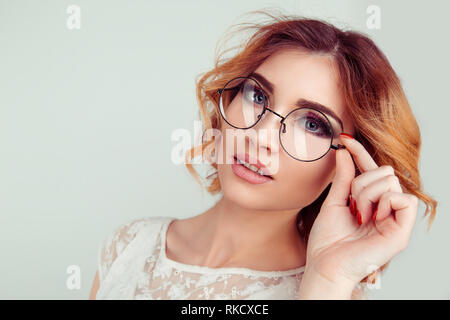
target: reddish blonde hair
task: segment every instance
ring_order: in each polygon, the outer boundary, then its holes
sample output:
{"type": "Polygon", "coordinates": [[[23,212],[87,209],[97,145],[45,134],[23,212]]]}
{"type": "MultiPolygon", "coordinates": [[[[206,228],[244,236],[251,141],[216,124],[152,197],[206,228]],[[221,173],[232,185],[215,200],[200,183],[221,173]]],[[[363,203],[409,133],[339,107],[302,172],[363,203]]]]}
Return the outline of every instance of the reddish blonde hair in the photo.
{"type": "MultiPolygon", "coordinates": [[[[231,48],[216,52],[215,65],[210,71],[200,74],[196,80],[197,96],[201,118],[206,129],[220,129],[220,117],[217,90],[222,88],[228,81],[236,77],[250,74],[272,54],[283,48],[298,48],[314,54],[329,55],[336,62],[342,86],[342,92],[346,106],[356,129],[355,138],[364,145],[378,165],[389,165],[393,167],[404,192],[416,195],[426,206],[424,217],[429,213],[428,231],[436,213],[437,201],[423,191],[418,166],[421,147],[420,131],[398,77],[384,54],[369,37],[359,32],[342,30],[325,21],[283,14],[274,15],[263,9],[249,13],[261,13],[270,17],[269,21],[258,23],[242,23],[237,25],[238,29],[230,35],[243,35],[244,30],[256,30],[248,40],[231,48]],[[237,53],[228,58],[223,57],[228,53],[238,48],[237,53]]],[[[306,244],[313,223],[330,188],[331,183],[314,202],[300,211],[297,217],[299,232],[306,244]]],[[[207,139],[203,137],[201,145],[195,146],[186,153],[186,167],[198,182],[202,183],[190,160],[199,155],[208,159],[214,148],[214,138],[207,139]]],[[[217,164],[209,161],[215,172],[207,176],[203,184],[210,195],[222,191],[217,173],[217,164]]],[[[388,263],[379,269],[383,270],[388,263]]],[[[356,167],[357,174],[361,173],[356,167]]],[[[368,281],[366,277],[362,282],[368,281]]]]}

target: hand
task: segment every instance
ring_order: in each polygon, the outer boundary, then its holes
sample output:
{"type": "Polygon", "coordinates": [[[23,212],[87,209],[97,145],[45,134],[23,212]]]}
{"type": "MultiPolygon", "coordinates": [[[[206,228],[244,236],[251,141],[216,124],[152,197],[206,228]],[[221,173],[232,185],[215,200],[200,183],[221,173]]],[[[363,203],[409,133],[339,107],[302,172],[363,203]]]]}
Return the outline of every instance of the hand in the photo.
{"type": "Polygon", "coordinates": [[[312,279],[322,279],[318,282],[329,284],[329,288],[340,286],[351,289],[369,274],[373,266],[381,266],[389,262],[394,256],[407,247],[417,214],[418,198],[411,194],[403,193],[399,180],[391,166],[378,166],[364,147],[357,140],[340,136],[347,149],[336,150],[336,173],[329,192],[311,229],[308,241],[306,265],[304,276],[310,288],[314,286],[312,279]],[[353,215],[347,203],[350,195],[355,201],[355,215],[353,215]],[[351,155],[362,174],[355,178],[355,167],[352,160],[351,155]]]}

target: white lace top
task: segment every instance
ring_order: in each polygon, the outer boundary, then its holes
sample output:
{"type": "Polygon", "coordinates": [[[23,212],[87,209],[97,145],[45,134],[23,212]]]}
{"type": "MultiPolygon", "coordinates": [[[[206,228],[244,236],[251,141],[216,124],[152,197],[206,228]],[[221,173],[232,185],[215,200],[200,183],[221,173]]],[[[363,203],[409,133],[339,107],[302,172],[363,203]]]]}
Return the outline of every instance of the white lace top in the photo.
{"type": "Polygon", "coordinates": [[[158,216],[135,219],[119,227],[104,240],[99,249],[98,256],[98,268],[100,284],[96,299],[231,299],[297,299],[298,287],[304,270],[304,266],[294,269],[279,271],[261,271],[244,268],[215,268],[185,264],[169,259],[166,255],[166,231],[171,221],[176,218],[158,216]]]}

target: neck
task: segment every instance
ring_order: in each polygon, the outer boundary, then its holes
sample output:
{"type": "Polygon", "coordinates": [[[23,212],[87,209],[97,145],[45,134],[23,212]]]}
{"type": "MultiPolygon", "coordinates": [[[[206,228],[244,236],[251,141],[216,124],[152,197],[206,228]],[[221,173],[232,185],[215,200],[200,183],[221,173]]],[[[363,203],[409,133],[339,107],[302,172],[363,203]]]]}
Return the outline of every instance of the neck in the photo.
{"type": "Polygon", "coordinates": [[[202,246],[207,253],[203,265],[219,265],[241,261],[253,256],[258,257],[264,256],[269,258],[283,259],[280,263],[292,264],[305,259],[306,250],[297,229],[296,220],[299,209],[276,211],[255,210],[242,207],[222,197],[214,206],[203,214],[201,226],[202,234],[197,240],[203,242],[202,246]]]}

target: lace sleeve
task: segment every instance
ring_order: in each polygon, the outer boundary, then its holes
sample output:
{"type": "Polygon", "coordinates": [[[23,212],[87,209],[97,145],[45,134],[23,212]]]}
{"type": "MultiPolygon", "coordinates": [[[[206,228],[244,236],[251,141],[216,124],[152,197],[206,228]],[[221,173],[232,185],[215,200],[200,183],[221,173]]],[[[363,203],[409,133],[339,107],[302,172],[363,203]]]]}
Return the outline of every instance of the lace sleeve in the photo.
{"type": "Polygon", "coordinates": [[[135,237],[139,229],[143,224],[146,218],[142,218],[140,219],[134,219],[125,224],[119,226],[102,241],[98,251],[98,271],[100,283],[101,284],[105,278],[111,266],[116,259],[127,246],[135,237]]]}

